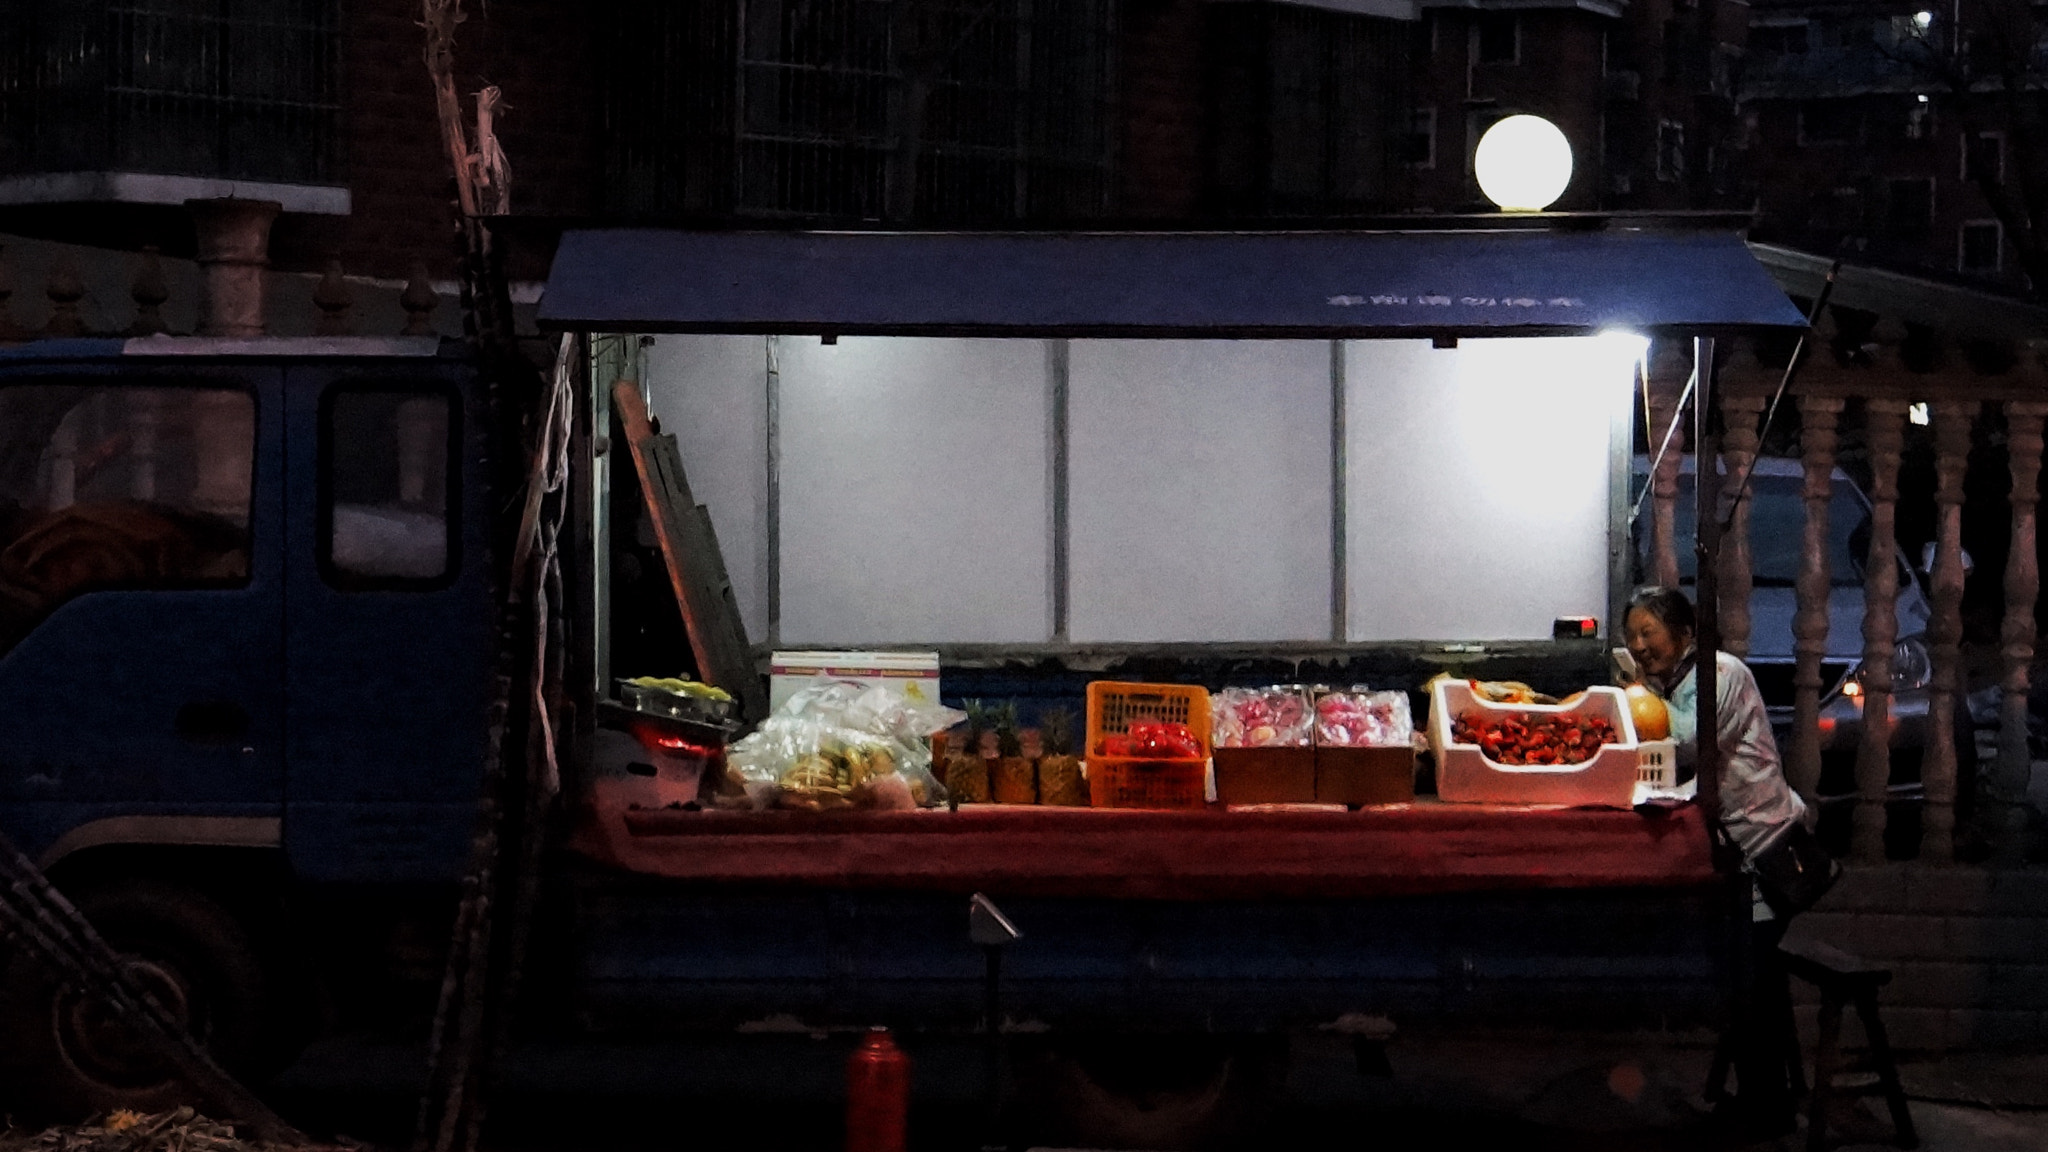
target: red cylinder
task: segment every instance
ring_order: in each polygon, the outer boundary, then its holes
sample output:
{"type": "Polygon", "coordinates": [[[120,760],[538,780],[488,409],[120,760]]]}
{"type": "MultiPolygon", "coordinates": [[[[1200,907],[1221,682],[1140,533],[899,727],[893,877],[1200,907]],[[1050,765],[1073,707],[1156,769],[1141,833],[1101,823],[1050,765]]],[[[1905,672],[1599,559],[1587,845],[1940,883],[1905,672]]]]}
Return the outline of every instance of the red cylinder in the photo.
{"type": "Polygon", "coordinates": [[[885,1028],[875,1027],[849,1057],[847,1068],[846,1152],[902,1152],[906,1149],[910,1062],[885,1028]]]}

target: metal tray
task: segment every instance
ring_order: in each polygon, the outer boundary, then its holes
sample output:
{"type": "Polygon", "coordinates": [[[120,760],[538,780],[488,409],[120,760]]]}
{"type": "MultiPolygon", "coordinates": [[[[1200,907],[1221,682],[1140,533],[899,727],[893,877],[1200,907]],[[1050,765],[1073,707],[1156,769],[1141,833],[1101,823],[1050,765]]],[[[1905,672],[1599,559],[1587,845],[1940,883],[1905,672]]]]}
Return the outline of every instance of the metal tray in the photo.
{"type": "Polygon", "coordinates": [[[732,702],[685,695],[663,689],[639,686],[622,679],[616,682],[621,701],[635,712],[721,726],[731,718],[733,707],[732,702]]]}

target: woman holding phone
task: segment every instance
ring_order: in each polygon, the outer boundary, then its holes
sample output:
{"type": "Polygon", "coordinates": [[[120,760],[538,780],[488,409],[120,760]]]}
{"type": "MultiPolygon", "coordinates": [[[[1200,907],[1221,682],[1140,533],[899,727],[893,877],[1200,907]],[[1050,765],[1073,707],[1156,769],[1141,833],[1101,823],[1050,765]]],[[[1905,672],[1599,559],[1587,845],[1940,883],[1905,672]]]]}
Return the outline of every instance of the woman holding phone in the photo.
{"type": "MultiPolygon", "coordinates": [[[[1717,822],[1743,856],[1745,870],[1755,874],[1795,838],[1811,838],[1806,826],[1807,807],[1785,778],[1766,709],[1752,672],[1737,656],[1717,651],[1715,661],[1719,758],[1717,822]]],[[[1739,1086],[1738,1117],[1744,1128],[1763,1133],[1790,1131],[1794,1113],[1785,1042],[1791,1014],[1788,977],[1776,951],[1794,909],[1775,907],[1758,885],[1751,908],[1754,982],[1749,1019],[1739,1022],[1735,1058],[1739,1086]]],[[[1624,641],[1637,667],[1638,681],[1666,701],[1681,774],[1697,764],[1698,701],[1695,608],[1678,590],[1653,586],[1639,589],[1631,598],[1624,621],[1624,641]]]]}

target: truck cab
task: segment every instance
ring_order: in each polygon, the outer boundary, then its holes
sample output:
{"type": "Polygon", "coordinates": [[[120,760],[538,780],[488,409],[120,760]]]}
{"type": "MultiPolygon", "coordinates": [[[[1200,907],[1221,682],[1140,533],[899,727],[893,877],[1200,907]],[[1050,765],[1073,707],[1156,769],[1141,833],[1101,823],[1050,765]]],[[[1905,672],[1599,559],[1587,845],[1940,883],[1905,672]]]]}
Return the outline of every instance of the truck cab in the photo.
{"type": "MultiPolygon", "coordinates": [[[[278,919],[237,914],[289,893],[370,885],[449,887],[458,875],[472,824],[485,743],[492,630],[480,400],[472,366],[434,339],[154,339],[45,341],[0,353],[0,829],[100,925],[111,943],[154,966],[159,989],[180,1001],[197,1029],[225,1040],[228,1059],[254,1060],[273,1040],[275,983],[261,953],[284,946],[247,926],[278,919]]],[[[16,1056],[84,1069],[111,1085],[136,1075],[82,1006],[54,1013],[16,1056]]],[[[10,1008],[43,994],[25,971],[8,973],[10,1008]]]]}

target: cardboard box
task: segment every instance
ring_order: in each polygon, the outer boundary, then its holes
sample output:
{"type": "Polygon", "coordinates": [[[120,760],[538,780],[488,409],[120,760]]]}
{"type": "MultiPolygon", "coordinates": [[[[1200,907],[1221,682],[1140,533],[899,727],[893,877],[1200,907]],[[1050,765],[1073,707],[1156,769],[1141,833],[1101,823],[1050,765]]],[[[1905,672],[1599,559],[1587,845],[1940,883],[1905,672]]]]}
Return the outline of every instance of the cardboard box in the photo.
{"type": "Polygon", "coordinates": [[[912,700],[930,703],[939,702],[939,655],[934,652],[816,651],[775,651],[770,658],[770,710],[778,710],[795,693],[821,682],[842,681],[869,687],[881,684],[912,700]]]}
{"type": "Polygon", "coordinates": [[[1346,747],[1318,746],[1315,750],[1315,800],[1356,806],[1412,802],[1414,798],[1415,751],[1409,747],[1346,747]]]}
{"type": "Polygon", "coordinates": [[[1309,747],[1250,747],[1246,748],[1216,748],[1213,753],[1217,800],[1224,804],[1311,803],[1316,797],[1316,749],[1309,747]]]}

